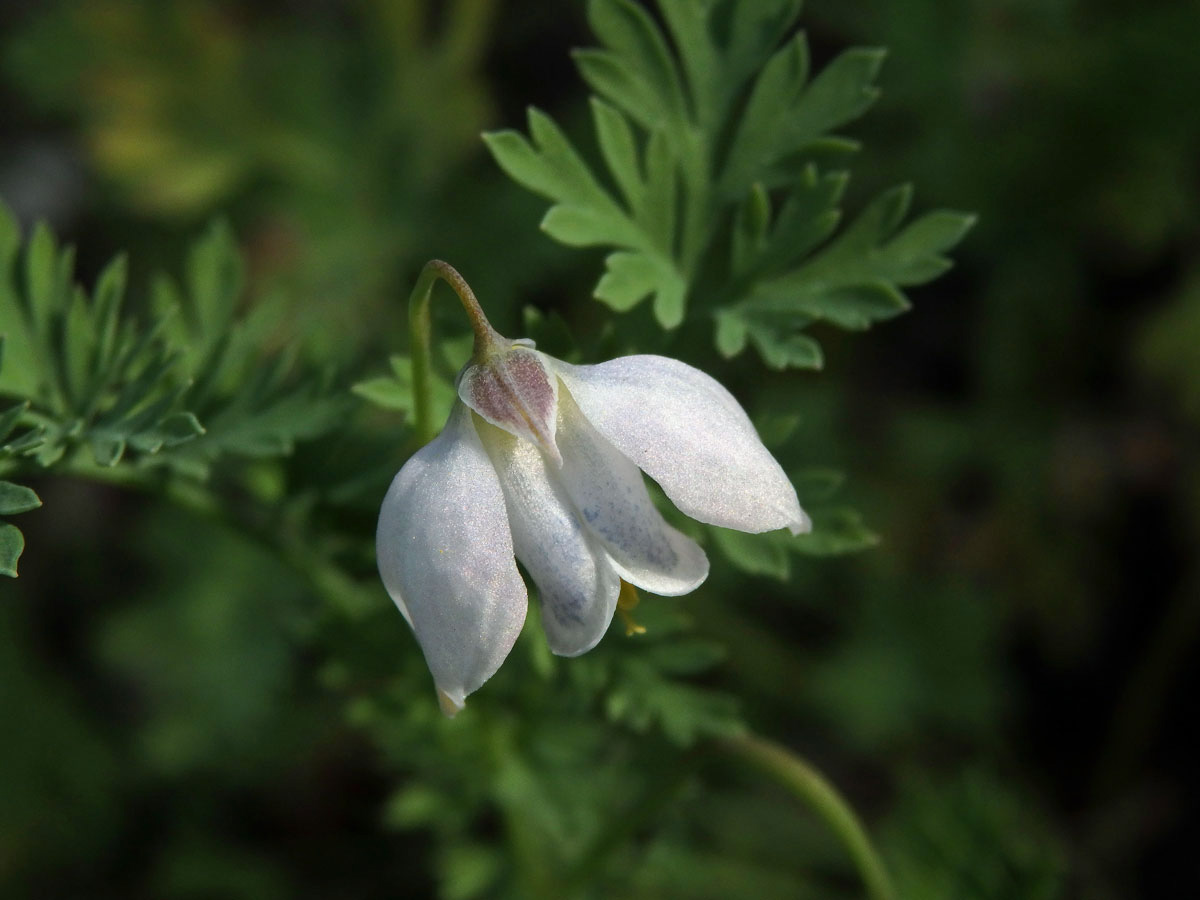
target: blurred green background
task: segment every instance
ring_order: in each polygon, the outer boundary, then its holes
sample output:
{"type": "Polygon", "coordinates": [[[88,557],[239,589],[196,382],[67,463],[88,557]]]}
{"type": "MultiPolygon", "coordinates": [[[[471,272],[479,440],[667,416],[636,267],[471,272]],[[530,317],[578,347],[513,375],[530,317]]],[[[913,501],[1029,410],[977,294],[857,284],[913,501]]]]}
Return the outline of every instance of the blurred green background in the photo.
{"type": "MultiPolygon", "coordinates": [[[[771,402],[804,422],[791,446],[805,465],[833,466],[879,543],[865,553],[792,562],[789,583],[715,571],[708,588],[678,603],[727,654],[705,683],[737,697],[754,727],[813,758],[846,793],[876,835],[904,896],[918,898],[1186,897],[1200,894],[1198,738],[1193,724],[1200,594],[1200,13],[1194,3],[1051,0],[860,2],[812,0],[802,17],[819,64],[851,44],[887,46],[880,103],[849,131],[866,145],[854,167],[851,201],[911,179],[920,205],[975,210],[981,217],[946,277],[913,293],[913,311],[863,335],[821,330],[826,370],[771,382],[771,402]]],[[[21,518],[28,544],[19,581],[0,583],[0,885],[4,897],[394,897],[555,896],[538,859],[569,856],[596,831],[587,817],[626,808],[621,768],[670,784],[683,756],[654,736],[607,737],[546,693],[557,731],[514,721],[520,753],[475,744],[479,733],[436,720],[429,694],[397,695],[389,680],[397,669],[425,688],[418,648],[360,558],[356,611],[328,611],[296,571],[218,522],[118,488],[48,477],[34,483],[46,506],[21,518]],[[525,844],[495,809],[543,809],[546,818],[525,844]]],[[[557,246],[536,229],[545,204],[502,176],[477,137],[483,129],[521,126],[527,103],[549,110],[572,133],[586,133],[587,95],[566,51],[591,42],[581,3],[473,1],[29,2],[0,5],[0,194],[26,226],[43,217],[76,246],[85,283],[117,250],[130,250],[134,285],[159,269],[178,271],[185,249],[215,215],[227,216],[244,250],[253,295],[292,298],[273,338],[363,378],[380,372],[405,339],[403,301],[422,262],[444,257],[465,273],[501,331],[517,337],[527,305],[583,334],[603,327],[612,313],[588,299],[603,254],[557,246]]],[[[577,881],[596,896],[856,896],[821,825],[766,784],[720,763],[686,757],[686,781],[577,881]]],[[[760,376],[747,366],[721,373],[741,396],[760,376]]],[[[584,660],[555,669],[559,681],[589,677],[584,660]]],[[[367,504],[347,514],[366,535],[374,516],[367,504]]],[[[709,347],[673,352],[701,366],[712,362],[709,347]]]]}

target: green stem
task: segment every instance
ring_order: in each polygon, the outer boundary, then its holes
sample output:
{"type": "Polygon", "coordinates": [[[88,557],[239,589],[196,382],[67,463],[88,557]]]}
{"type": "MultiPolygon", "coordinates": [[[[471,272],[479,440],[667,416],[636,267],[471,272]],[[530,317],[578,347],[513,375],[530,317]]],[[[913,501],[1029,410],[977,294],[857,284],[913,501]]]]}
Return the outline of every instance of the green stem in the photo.
{"type": "Polygon", "coordinates": [[[414,404],[414,428],[419,442],[423,445],[433,439],[436,433],[432,417],[431,377],[432,365],[432,327],[430,309],[430,299],[433,285],[438,278],[448,283],[458,296],[470,319],[475,336],[475,350],[477,357],[501,339],[491,326],[470,287],[459,273],[449,264],[439,260],[431,260],[423,268],[409,298],[409,314],[414,404]]]}
{"type": "Polygon", "coordinates": [[[808,805],[834,832],[850,854],[867,888],[868,896],[874,900],[894,900],[895,894],[882,861],[853,810],[827,779],[810,764],[780,745],[753,735],[722,740],[723,748],[774,779],[808,805]]]}

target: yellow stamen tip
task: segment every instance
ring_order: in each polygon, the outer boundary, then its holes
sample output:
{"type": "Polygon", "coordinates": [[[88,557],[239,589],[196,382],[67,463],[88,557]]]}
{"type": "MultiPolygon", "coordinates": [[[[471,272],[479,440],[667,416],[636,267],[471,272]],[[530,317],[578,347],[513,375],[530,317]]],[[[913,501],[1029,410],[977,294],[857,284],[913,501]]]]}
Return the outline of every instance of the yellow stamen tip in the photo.
{"type": "Polygon", "coordinates": [[[630,612],[640,603],[640,598],[635,587],[622,579],[617,602],[617,611],[620,616],[625,627],[627,637],[644,634],[647,632],[646,628],[635,621],[630,612]]]}

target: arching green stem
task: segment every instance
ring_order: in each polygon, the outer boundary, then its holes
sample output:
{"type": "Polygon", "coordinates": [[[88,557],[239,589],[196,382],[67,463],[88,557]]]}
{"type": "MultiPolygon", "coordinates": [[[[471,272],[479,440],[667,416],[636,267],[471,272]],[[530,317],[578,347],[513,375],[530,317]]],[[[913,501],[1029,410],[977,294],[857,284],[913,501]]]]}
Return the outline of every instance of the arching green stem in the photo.
{"type": "Polygon", "coordinates": [[[772,778],[800,799],[825,821],[850,854],[866,886],[868,895],[873,900],[895,900],[895,894],[883,863],[854,812],[829,781],[807,762],[779,745],[752,734],[720,741],[720,746],[772,778]]]}
{"type": "Polygon", "coordinates": [[[502,339],[490,325],[472,290],[457,270],[444,261],[432,260],[423,267],[409,299],[409,311],[413,388],[414,429],[419,443],[423,445],[433,439],[436,433],[431,412],[432,327],[430,309],[430,297],[434,283],[440,277],[455,291],[470,319],[475,336],[475,353],[477,358],[485,354],[502,339]]]}

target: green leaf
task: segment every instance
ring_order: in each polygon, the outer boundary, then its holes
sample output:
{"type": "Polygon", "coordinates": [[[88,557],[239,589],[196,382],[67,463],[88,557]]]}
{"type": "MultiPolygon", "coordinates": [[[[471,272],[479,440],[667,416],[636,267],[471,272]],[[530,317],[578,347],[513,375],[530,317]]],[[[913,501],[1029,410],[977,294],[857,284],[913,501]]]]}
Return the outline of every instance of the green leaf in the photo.
{"type": "Polygon", "coordinates": [[[53,310],[58,306],[57,273],[59,268],[57,243],[47,223],[39,222],[34,229],[27,248],[25,270],[27,306],[32,321],[36,329],[44,334],[53,310]]]}
{"type": "MultiPolygon", "coordinates": [[[[4,442],[7,437],[15,428],[20,419],[30,407],[29,401],[24,401],[0,413],[0,442],[4,442]]],[[[0,341],[0,347],[4,343],[0,341]]]]}
{"type": "Polygon", "coordinates": [[[644,204],[644,188],[633,131],[624,115],[615,108],[593,96],[591,103],[597,139],[609,171],[616,182],[628,207],[637,217],[644,204]]]}
{"type": "Polygon", "coordinates": [[[702,4],[684,0],[659,0],[658,5],[676,46],[685,76],[690,98],[698,120],[704,124],[715,120],[722,91],[714,76],[720,74],[721,62],[717,48],[709,31],[708,12],[702,4]]]}
{"type": "Polygon", "coordinates": [[[567,202],[573,200],[583,203],[604,201],[605,193],[599,186],[583,161],[562,132],[549,116],[534,107],[528,109],[528,127],[533,140],[532,144],[515,132],[503,132],[485,136],[500,164],[515,178],[531,188],[552,198],[567,202]]]}
{"type": "Polygon", "coordinates": [[[622,667],[621,674],[606,700],[606,713],[611,720],[622,723],[637,733],[644,733],[653,728],[659,728],[668,740],[680,747],[687,747],[704,738],[733,736],[744,733],[745,726],[740,716],[736,700],[728,695],[663,678],[654,667],[644,660],[633,660],[622,667]]]}
{"type": "Polygon", "coordinates": [[[235,328],[236,313],[244,285],[243,265],[232,231],[224,221],[212,222],[189,251],[184,265],[182,287],[165,275],[160,274],[154,281],[152,295],[155,308],[164,322],[167,337],[181,352],[180,364],[197,379],[192,395],[201,406],[222,389],[219,382],[251,352],[258,353],[245,345],[258,334],[244,334],[245,328],[235,328]],[[240,345],[242,359],[229,360],[226,356],[234,344],[240,345]]]}
{"type": "Polygon", "coordinates": [[[634,0],[591,0],[587,15],[602,47],[573,53],[578,69],[597,96],[592,98],[592,123],[608,179],[598,179],[557,126],[542,113],[530,110],[529,140],[510,130],[484,136],[496,161],[516,181],[554,201],[541,226],[551,237],[567,245],[612,247],[593,295],[620,313],[653,296],[655,318],[667,330],[682,325],[692,295],[699,293],[714,317],[716,348],[730,358],[752,343],[769,368],[820,368],[824,359],[814,339],[802,332],[819,319],[852,330],[902,313],[909,305],[899,288],[936,278],[950,263],[943,256],[965,233],[971,218],[945,211],[934,212],[899,230],[911,196],[906,187],[884,194],[838,235],[846,172],[820,172],[818,166],[857,147],[835,132],[862,114],[879,94],[874,83],[885,55],[879,49],[851,48],[813,76],[805,35],[791,32],[800,6],[796,0],[764,0],[754,3],[707,3],[661,0],[659,8],[675,45],[670,47],[656,20],[634,0]],[[620,202],[601,185],[613,183],[620,202]]]}
{"type": "MultiPolygon", "coordinates": [[[[139,462],[163,455],[181,473],[200,477],[222,452],[255,456],[289,454],[297,440],[313,437],[330,429],[348,407],[345,398],[329,390],[326,373],[313,371],[294,376],[296,349],[264,358],[261,348],[275,336],[282,311],[279,298],[266,298],[238,317],[243,280],[241,259],[228,226],[216,222],[196,243],[187,257],[183,290],[165,276],[156,280],[152,296],[156,315],[145,325],[121,313],[127,266],[119,256],[103,270],[92,294],[72,285],[73,253],[60,249],[47,227],[35,229],[24,258],[26,279],[13,304],[0,307],[0,323],[32,332],[42,370],[28,385],[24,403],[0,416],[6,439],[33,400],[41,423],[2,445],[7,456],[32,456],[42,467],[56,465],[73,445],[88,445],[98,466],[114,466],[133,455],[139,462]],[[14,308],[26,311],[13,323],[14,308]]],[[[9,267],[18,263],[15,253],[3,254],[9,267]]],[[[0,271],[0,290],[12,280],[0,271]]]]}
{"type": "Polygon", "coordinates": [[[791,122],[790,129],[793,135],[807,136],[828,132],[857,118],[869,108],[880,95],[873,83],[886,56],[886,51],[880,48],[852,48],[839,55],[815,77],[797,110],[797,121],[791,122]]]}
{"type": "Polygon", "coordinates": [[[951,266],[951,262],[940,255],[958,244],[977,221],[977,216],[945,210],[937,210],[924,215],[907,226],[882,248],[894,270],[896,283],[907,285],[923,284],[939,276],[951,266]]]}
{"type": "Polygon", "coordinates": [[[437,821],[439,812],[448,801],[444,794],[424,784],[417,783],[406,786],[396,791],[385,803],[382,818],[386,827],[398,830],[404,830],[425,827],[437,821]]]}
{"type": "Polygon", "coordinates": [[[40,507],[42,502],[35,492],[30,488],[7,481],[0,480],[0,515],[14,515],[40,507]]]}
{"type": "Polygon", "coordinates": [[[606,272],[596,287],[594,296],[618,311],[626,311],[649,296],[654,296],[654,313],[666,329],[676,327],[683,319],[685,282],[669,261],[657,254],[624,251],[611,254],[606,258],[606,272]]]}
{"type": "Polygon", "coordinates": [[[169,414],[159,419],[156,411],[155,415],[148,417],[152,424],[133,433],[130,438],[130,444],[143,452],[155,453],[164,448],[171,448],[187,442],[203,435],[206,431],[194,414],[184,411],[169,414]]]}
{"type": "MultiPolygon", "coordinates": [[[[378,406],[411,414],[413,407],[412,361],[408,356],[394,355],[389,359],[393,375],[367,379],[352,386],[351,392],[378,406]]],[[[443,421],[448,415],[457,395],[453,385],[434,373],[431,378],[432,406],[431,413],[435,421],[443,421]]]]}
{"type": "Polygon", "coordinates": [[[750,575],[768,577],[783,581],[790,577],[791,567],[789,549],[794,538],[786,532],[775,532],[764,534],[748,534],[727,529],[712,527],[710,531],[718,548],[734,566],[750,575]]]}
{"type": "Polygon", "coordinates": [[[471,843],[448,847],[439,859],[437,865],[441,895],[446,900],[468,900],[485,895],[494,884],[506,866],[508,860],[493,846],[481,843],[471,843]]]}
{"type": "Polygon", "coordinates": [[[411,388],[407,388],[399,383],[394,377],[380,376],[355,383],[351,388],[352,393],[362,397],[371,403],[386,409],[405,411],[411,411],[413,404],[411,388]]]}
{"type": "Polygon", "coordinates": [[[815,340],[799,331],[814,319],[798,311],[783,310],[752,302],[747,302],[718,312],[716,341],[719,352],[728,358],[740,354],[748,341],[754,344],[765,364],[770,368],[778,370],[793,368],[822,369],[824,358],[819,345],[815,340]]]}
{"type": "Polygon", "coordinates": [[[844,473],[835,469],[824,467],[809,467],[791,476],[791,481],[796,490],[802,506],[828,500],[837,493],[845,482],[844,473]]]}
{"type": "Polygon", "coordinates": [[[768,367],[778,370],[793,368],[820,370],[825,365],[822,351],[816,341],[804,334],[789,334],[781,336],[753,322],[749,327],[750,337],[768,367]]]}
{"type": "Polygon", "coordinates": [[[756,80],[725,162],[721,182],[723,195],[741,195],[749,188],[758,173],[787,152],[786,148],[795,149],[793,141],[785,141],[785,133],[793,124],[794,108],[800,101],[808,78],[809,58],[805,34],[799,33],[771,57],[756,80]]]}
{"type": "Polygon", "coordinates": [[[573,245],[608,243],[634,248],[648,245],[648,239],[596,180],[560,129],[543,113],[532,107],[529,111],[529,125],[532,143],[513,131],[484,134],[485,142],[502,169],[523,185],[558,202],[543,219],[542,227],[548,234],[573,245]]]}
{"type": "Polygon", "coordinates": [[[17,577],[17,563],[24,549],[24,537],[19,529],[8,523],[0,523],[0,575],[11,577],[17,577]]]}
{"type": "Polygon", "coordinates": [[[344,416],[347,404],[342,396],[326,396],[314,380],[302,380],[292,384],[286,383],[278,373],[287,372],[288,366],[276,361],[274,374],[268,366],[261,378],[249,381],[238,394],[223,398],[222,403],[205,412],[203,434],[188,443],[165,461],[169,465],[176,456],[191,466],[196,463],[206,464],[227,453],[253,458],[289,455],[298,441],[314,438],[333,428],[344,416]]]}
{"type": "Polygon", "coordinates": [[[796,266],[796,253],[804,254],[827,236],[838,222],[834,207],[844,185],[843,177],[817,177],[811,167],[802,184],[789,196],[757,263],[763,271],[791,267],[783,273],[758,278],[747,290],[746,298],[718,314],[718,348],[727,355],[736,355],[751,338],[769,367],[819,366],[819,350],[799,333],[819,319],[845,329],[861,330],[905,312],[911,305],[898,286],[920,283],[943,272],[951,263],[940,254],[963,237],[975,218],[946,211],[933,212],[900,229],[911,200],[911,189],[904,185],[883,193],[840,234],[796,266]]]}
{"type": "Polygon", "coordinates": [[[124,455],[127,446],[124,438],[110,435],[93,435],[89,441],[94,460],[98,466],[107,468],[115,466],[119,463],[124,455]]]}
{"type": "MultiPolygon", "coordinates": [[[[637,102],[626,104],[628,97],[610,97],[645,125],[666,119],[680,119],[683,115],[684,102],[676,66],[661,32],[643,8],[630,0],[590,0],[588,7],[588,21],[595,34],[611,52],[611,56],[605,53],[636,87],[637,102]]],[[[593,87],[603,95],[606,81],[593,82],[593,87]]],[[[588,69],[582,66],[586,78],[588,69]]]]}
{"type": "Polygon", "coordinates": [[[848,330],[864,330],[876,322],[892,318],[908,310],[911,306],[906,297],[887,281],[871,281],[860,284],[836,286],[825,284],[781,282],[761,286],[751,298],[739,307],[742,313],[763,322],[774,320],[798,322],[805,326],[811,321],[821,319],[848,330]]]}
{"type": "Polygon", "coordinates": [[[771,224],[769,236],[757,265],[764,276],[788,270],[833,234],[841,220],[841,213],[838,206],[849,178],[845,172],[820,173],[812,164],[806,166],[790,187],[776,218],[771,224]]]}
{"type": "Polygon", "coordinates": [[[749,331],[747,322],[733,311],[721,310],[716,314],[716,324],[715,343],[718,350],[724,358],[733,358],[742,352],[746,345],[749,331]]]}
{"type": "Polygon", "coordinates": [[[210,333],[217,333],[232,319],[235,307],[242,290],[243,279],[242,264],[231,229],[226,222],[219,220],[211,224],[189,254],[186,270],[190,313],[198,329],[210,333]]]}
{"type": "MultiPolygon", "coordinates": [[[[4,381],[26,397],[23,404],[3,414],[3,438],[13,430],[23,411],[35,402],[41,424],[3,445],[9,456],[33,456],[40,465],[49,467],[65,457],[70,446],[87,443],[99,465],[116,465],[130,448],[147,455],[195,437],[199,425],[195,415],[179,408],[188,386],[177,367],[182,352],[166,347],[171,334],[162,315],[143,327],[121,313],[127,266],[123,258],[114,259],[102,271],[92,294],[74,284],[74,255],[70,248],[60,249],[51,231],[43,225],[35,228],[24,255],[25,279],[6,315],[11,317],[14,309],[24,310],[20,321],[5,320],[5,327],[21,327],[25,344],[36,345],[36,377],[4,381]]],[[[7,249],[2,258],[8,270],[19,263],[17,252],[7,249]]],[[[0,272],[0,285],[12,282],[10,272],[0,272]]],[[[24,364],[20,351],[8,364],[24,364]]]]}
{"type": "Polygon", "coordinates": [[[543,231],[563,244],[579,247],[625,243],[628,224],[603,210],[580,206],[558,204],[548,211],[540,224],[543,231]]]}
{"type": "Polygon", "coordinates": [[[761,183],[756,183],[737,210],[733,225],[733,234],[731,242],[731,270],[736,276],[745,273],[762,255],[767,245],[768,229],[771,218],[771,209],[769,196],[761,183]]]}
{"type": "Polygon", "coordinates": [[[858,512],[848,507],[820,507],[807,510],[814,525],[811,533],[798,536],[793,545],[796,551],[806,555],[815,556],[841,555],[858,552],[876,546],[879,542],[879,536],[867,528],[858,512]]]}
{"type": "Polygon", "coordinates": [[[72,290],[61,325],[59,356],[64,361],[62,387],[71,409],[79,413],[83,413],[81,401],[89,383],[95,337],[89,302],[81,289],[72,290]]]}
{"type": "Polygon", "coordinates": [[[877,99],[878,91],[873,84],[884,56],[883,50],[851,49],[842,54],[807,85],[809,61],[804,34],[799,34],[773,56],[757,80],[730,151],[721,178],[721,193],[725,196],[739,196],[759,175],[785,158],[810,150],[827,138],[828,133],[860,116],[877,99]]]}
{"type": "Polygon", "coordinates": [[[195,379],[186,395],[193,418],[175,417],[160,424],[140,421],[131,445],[158,453],[167,448],[173,451],[162,462],[185,474],[202,477],[214,461],[227,454],[258,458],[291,454],[297,442],[314,438],[332,429],[348,411],[349,399],[340,392],[330,391],[328,373],[298,367],[299,346],[266,357],[261,348],[274,339],[280,318],[289,314],[281,295],[264,296],[242,313],[243,265],[230,229],[222,223],[212,225],[188,256],[183,290],[165,275],[155,283],[155,302],[160,310],[180,309],[183,314],[170,320],[171,343],[185,348],[183,365],[195,379]]]}
{"type": "Polygon", "coordinates": [[[118,255],[100,272],[94,292],[94,314],[96,342],[93,364],[96,369],[102,371],[112,363],[117,344],[120,309],[127,281],[127,258],[123,255],[118,255]]]}
{"type": "Polygon", "coordinates": [[[660,275],[660,270],[654,259],[646,254],[623,251],[611,254],[605,259],[606,271],[598,283],[594,292],[595,297],[605,302],[617,311],[628,311],[655,291],[660,275]]]}
{"type": "Polygon", "coordinates": [[[937,211],[920,218],[897,234],[897,230],[911,203],[912,189],[905,184],[882,193],[842,233],[791,275],[764,284],[763,289],[769,293],[808,288],[837,288],[871,283],[907,285],[921,284],[942,273],[950,264],[940,255],[960,241],[974,223],[975,216],[947,211],[937,211]]]}
{"type": "Polygon", "coordinates": [[[678,188],[676,160],[671,149],[667,130],[659,128],[652,131],[645,151],[646,188],[645,203],[638,220],[655,247],[664,252],[669,259],[674,250],[678,188]]]}
{"type": "Polygon", "coordinates": [[[764,445],[774,450],[783,446],[797,431],[804,420],[803,414],[793,411],[774,410],[756,414],[753,421],[755,427],[764,445]]]}
{"type": "Polygon", "coordinates": [[[7,442],[0,448],[6,455],[15,456],[25,455],[39,449],[45,442],[48,430],[45,426],[38,426],[27,431],[13,440],[7,442]]]}

